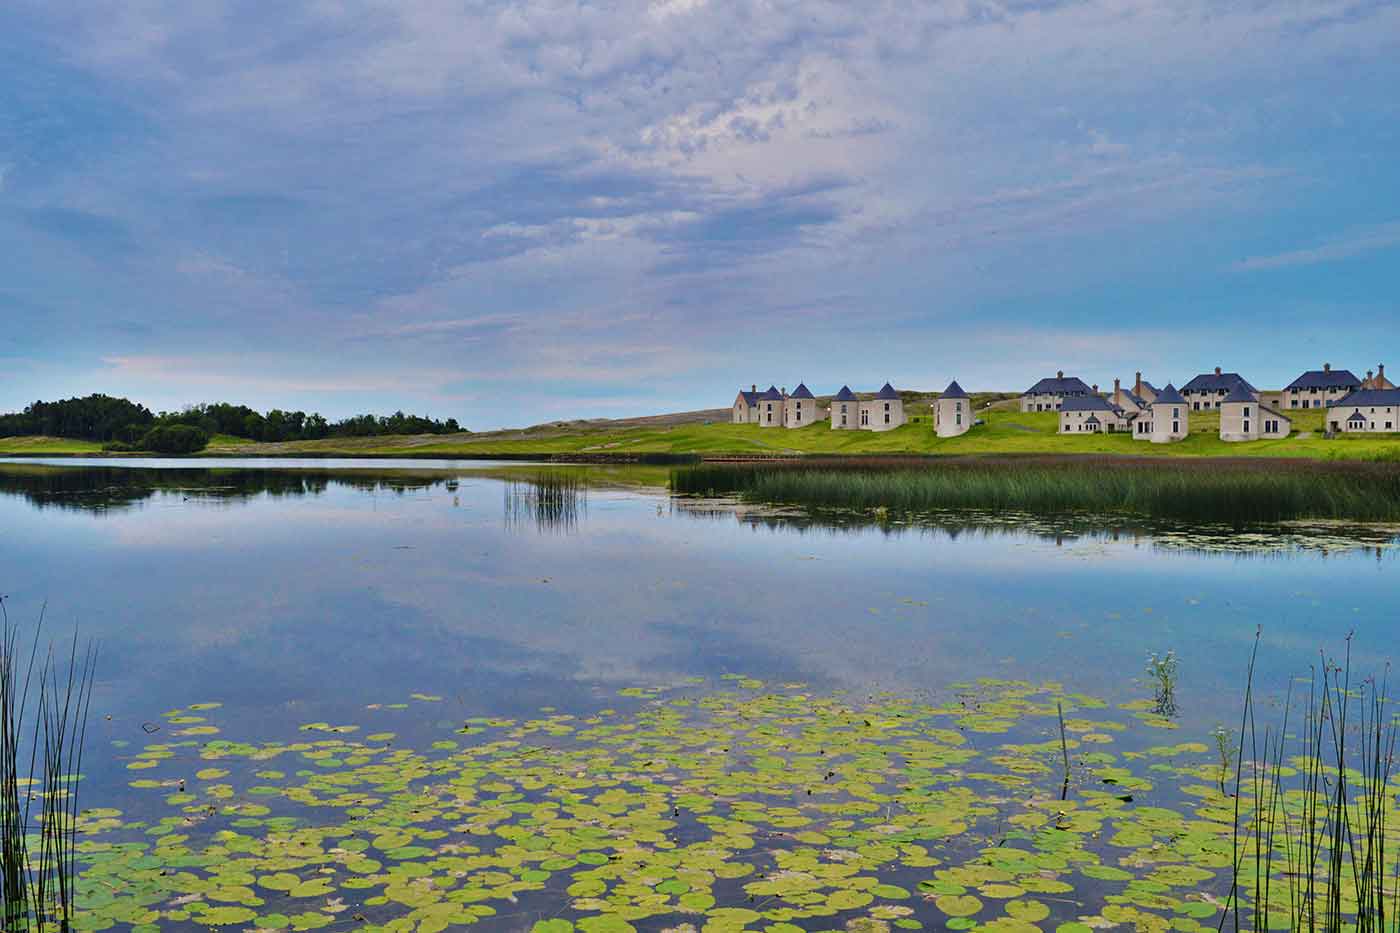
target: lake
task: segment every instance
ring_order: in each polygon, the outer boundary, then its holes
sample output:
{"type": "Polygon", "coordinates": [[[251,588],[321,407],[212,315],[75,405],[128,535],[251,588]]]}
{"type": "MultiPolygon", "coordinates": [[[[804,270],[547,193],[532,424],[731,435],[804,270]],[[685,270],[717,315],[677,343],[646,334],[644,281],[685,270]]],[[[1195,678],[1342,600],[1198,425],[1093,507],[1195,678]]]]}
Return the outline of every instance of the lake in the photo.
{"type": "MultiPolygon", "coordinates": [[[[494,728],[558,735],[561,755],[587,755],[577,722],[627,720],[634,735],[696,729],[695,742],[715,740],[718,719],[684,725],[656,718],[672,699],[686,715],[716,715],[714,696],[780,731],[787,723],[887,704],[880,716],[914,719],[953,715],[941,705],[982,689],[987,710],[1019,709],[1032,723],[1007,713],[1007,736],[1047,748],[1014,752],[1039,763],[1011,771],[1057,789],[1061,737],[1046,697],[1074,696],[1076,709],[1106,709],[1123,722],[1080,729],[1138,753],[1166,742],[1190,745],[1181,775],[1212,761],[1211,729],[1238,727],[1246,663],[1261,625],[1258,685],[1266,709],[1278,709],[1291,678],[1352,642],[1354,667],[1378,672],[1396,652],[1397,555],[1386,529],[1294,528],[1250,534],[1113,521],[946,515],[884,522],[669,496],[664,469],[404,461],[19,461],[0,463],[0,582],[10,620],[25,629],[44,612],[46,636],[65,639],[74,627],[100,650],[83,770],[82,806],[122,812],[90,827],[93,838],[175,842],[186,874],[229,860],[229,825],[218,822],[196,790],[206,742],[329,743],[274,754],[365,768],[373,755],[342,744],[392,732],[394,750],[480,755],[494,728]],[[1149,652],[1177,658],[1174,711],[1143,713],[1155,690],[1143,671],[1149,652]]],[[[671,881],[672,906],[698,883],[671,864],[644,896],[618,880],[572,877],[590,861],[531,859],[522,837],[506,835],[524,848],[488,868],[454,852],[456,879],[484,872],[471,897],[419,896],[388,888],[316,886],[286,909],[254,877],[199,881],[165,888],[148,851],[95,872],[144,880],[123,897],[105,896],[99,927],[213,925],[306,929],[333,923],[389,923],[412,912],[421,930],[466,923],[468,905],[489,905],[470,918],[508,930],[555,918],[587,929],[672,928],[686,917],[723,928],[970,925],[984,921],[1076,923],[1113,892],[1035,897],[1024,875],[933,878],[921,898],[911,872],[927,879],[934,864],[903,852],[859,873],[878,880],[845,888],[851,873],[822,874],[805,855],[787,870],[837,885],[814,915],[816,882],[759,894],[785,920],[714,911],[759,911],[747,878],[710,870],[713,903],[662,909],[655,887],[671,881]],[[606,909],[608,884],[628,910],[606,909]],[[882,902],[874,883],[905,890],[882,902]]],[[[694,841],[701,826],[732,842],[755,837],[683,812],[648,780],[622,809],[649,815],[627,831],[663,851],[694,841]],[[675,838],[659,821],[675,808],[675,838]]],[[[248,795],[259,755],[215,745],[214,803],[274,798],[248,795]]],[[[354,874],[330,857],[299,863],[262,854],[269,874],[354,874]]],[[[326,820],[303,794],[285,792],[291,820],[322,827],[326,820]]],[[[288,830],[273,810],[245,812],[242,833],[288,830]]],[[[806,796],[787,797],[774,825],[807,826],[806,796]]],[[[766,756],[793,773],[813,751],[796,742],[766,756]]],[[[406,864],[438,850],[407,831],[395,846],[406,864]]],[[[466,819],[467,803],[422,802],[448,825],[466,819]]],[[[551,794],[538,774],[509,788],[527,801],[551,794]]],[[[815,827],[812,846],[841,849],[829,827],[815,827]]],[[[1132,910],[1174,910],[1139,898],[1132,910]]],[[[1162,790],[1163,805],[1191,798],[1162,790]]]]}

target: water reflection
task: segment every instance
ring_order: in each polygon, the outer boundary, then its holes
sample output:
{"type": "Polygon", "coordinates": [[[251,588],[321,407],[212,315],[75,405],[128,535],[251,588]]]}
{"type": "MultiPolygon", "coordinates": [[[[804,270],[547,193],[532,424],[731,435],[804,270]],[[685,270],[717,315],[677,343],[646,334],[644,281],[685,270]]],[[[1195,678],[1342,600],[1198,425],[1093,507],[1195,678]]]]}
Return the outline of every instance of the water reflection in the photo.
{"type": "Polygon", "coordinates": [[[508,530],[533,529],[543,533],[569,534],[577,531],[581,512],[586,515],[587,499],[585,479],[577,473],[557,470],[541,472],[527,477],[507,479],[503,484],[504,522],[508,530]]]}

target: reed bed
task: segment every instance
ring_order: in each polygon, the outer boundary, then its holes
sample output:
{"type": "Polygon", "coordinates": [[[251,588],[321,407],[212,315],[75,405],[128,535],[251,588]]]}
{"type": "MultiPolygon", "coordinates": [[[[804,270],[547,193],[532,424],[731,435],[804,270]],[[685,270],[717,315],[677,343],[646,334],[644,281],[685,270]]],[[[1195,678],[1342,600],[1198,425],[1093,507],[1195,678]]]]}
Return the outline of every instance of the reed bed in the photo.
{"type": "Polygon", "coordinates": [[[507,525],[514,527],[532,524],[537,530],[568,533],[576,530],[580,514],[587,509],[587,485],[576,471],[550,470],[506,482],[504,488],[504,513],[507,525]]]}
{"type": "Polygon", "coordinates": [[[817,508],[882,509],[903,512],[968,509],[1048,514],[1084,512],[1130,514],[1167,519],[1229,523],[1239,527],[1299,519],[1400,521],[1400,470],[1374,465],[1322,465],[1213,463],[1185,465],[1144,460],[1116,463],[1106,458],[1019,461],[970,458],[962,461],[882,464],[867,462],[707,465],[672,471],[672,491],[683,494],[736,495],[750,501],[804,505],[817,508]]]}

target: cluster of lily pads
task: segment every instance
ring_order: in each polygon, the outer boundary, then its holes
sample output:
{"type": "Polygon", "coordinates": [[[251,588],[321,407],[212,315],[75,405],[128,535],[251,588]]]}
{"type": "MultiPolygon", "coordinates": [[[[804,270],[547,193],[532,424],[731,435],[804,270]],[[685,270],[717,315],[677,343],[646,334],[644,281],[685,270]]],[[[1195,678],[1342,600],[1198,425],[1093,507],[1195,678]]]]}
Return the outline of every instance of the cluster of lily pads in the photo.
{"type": "MultiPolygon", "coordinates": [[[[1047,684],[991,680],[959,685],[938,703],[897,696],[816,695],[802,686],[735,678],[715,689],[631,689],[621,707],[578,717],[548,709],[532,720],[470,718],[425,748],[402,746],[394,732],[351,724],[309,723],[289,742],[226,739],[216,722],[218,703],[167,712],[169,738],[130,752],[131,785],[140,793],[129,814],[111,808],[86,810],[79,821],[79,928],[85,930],[223,927],[268,931],[340,928],[430,933],[465,924],[553,933],[664,930],[714,933],[950,929],[1083,931],[1114,926],[1142,930],[1214,930],[1230,886],[1236,801],[1223,791],[1220,760],[1202,743],[1154,744],[1172,724],[1141,703],[1118,707],[1047,684]]],[[[379,720],[395,714],[382,706],[367,712],[379,720]]]]}

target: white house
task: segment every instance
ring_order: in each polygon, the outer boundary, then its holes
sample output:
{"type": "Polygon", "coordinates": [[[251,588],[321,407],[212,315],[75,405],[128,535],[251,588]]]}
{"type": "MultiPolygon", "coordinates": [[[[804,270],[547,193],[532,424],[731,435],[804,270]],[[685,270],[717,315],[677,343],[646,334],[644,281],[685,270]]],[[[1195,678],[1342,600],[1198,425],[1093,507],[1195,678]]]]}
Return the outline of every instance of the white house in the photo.
{"type": "Polygon", "coordinates": [[[1255,401],[1260,393],[1237,373],[1223,373],[1220,367],[1215,367],[1213,374],[1201,374],[1193,378],[1184,385],[1180,391],[1193,410],[1208,410],[1220,407],[1227,397],[1239,389],[1245,390],[1255,401]]]}
{"type": "Polygon", "coordinates": [[[830,420],[831,428],[835,430],[859,430],[859,398],[844,384],[840,391],[834,396],[830,408],[830,420]]]}
{"type": "Polygon", "coordinates": [[[741,390],[735,400],[732,411],[732,424],[759,423],[760,417],[759,399],[761,394],[754,383],[749,391],[741,390]]]}
{"type": "Polygon", "coordinates": [[[1220,416],[1219,436],[1221,440],[1229,442],[1240,442],[1287,437],[1291,430],[1291,420],[1281,413],[1258,402],[1256,395],[1243,385],[1237,385],[1218,405],[1220,416]]]}
{"type": "Polygon", "coordinates": [[[1096,393],[1085,397],[1065,398],[1060,411],[1060,433],[1072,434],[1089,433],[1109,433],[1125,430],[1132,419],[1096,393]]]}
{"type": "Polygon", "coordinates": [[[785,426],[789,428],[799,428],[808,426],[819,420],[819,416],[816,399],[804,383],[799,383],[791,395],[785,399],[785,426]]]}
{"type": "Polygon", "coordinates": [[[1185,400],[1172,384],[1168,383],[1166,387],[1157,392],[1147,411],[1140,414],[1133,421],[1133,439],[1158,443],[1168,443],[1184,439],[1189,433],[1189,411],[1185,400]]]}
{"type": "Polygon", "coordinates": [[[937,437],[954,437],[965,433],[970,429],[973,418],[970,398],[954,379],[939,396],[934,405],[935,429],[937,437]]]}
{"type": "Polygon", "coordinates": [[[1076,377],[1065,377],[1063,371],[1059,371],[1054,378],[1047,377],[1040,380],[1022,394],[1020,408],[1021,412],[1058,411],[1067,398],[1082,398],[1092,394],[1089,386],[1076,377]]]}
{"type": "Polygon", "coordinates": [[[1363,387],[1362,382],[1350,370],[1333,370],[1329,362],[1320,370],[1305,372],[1286,387],[1282,394],[1283,404],[1292,409],[1325,408],[1363,387]]]}
{"type": "Polygon", "coordinates": [[[770,385],[769,389],[759,396],[759,427],[779,427],[784,425],[786,392],[780,392],[777,387],[770,385]]]}
{"type": "Polygon", "coordinates": [[[891,430],[905,423],[905,418],[902,399],[887,381],[873,399],[859,402],[860,429],[879,431],[891,430]]]}
{"type": "Polygon", "coordinates": [[[1325,417],[1328,430],[1337,433],[1392,433],[1400,431],[1400,389],[1357,390],[1330,407],[1325,417]]]}

